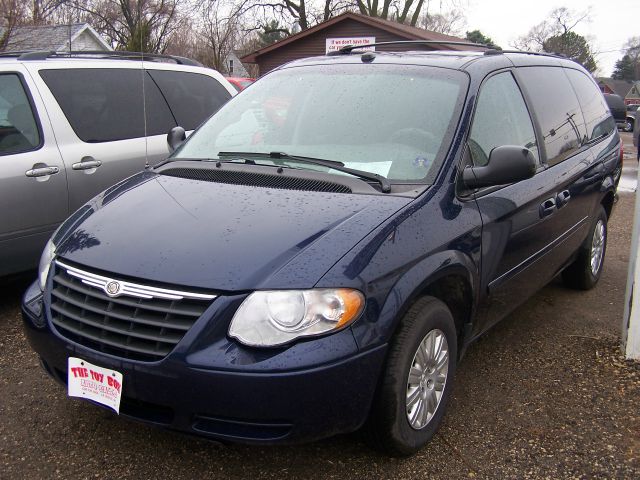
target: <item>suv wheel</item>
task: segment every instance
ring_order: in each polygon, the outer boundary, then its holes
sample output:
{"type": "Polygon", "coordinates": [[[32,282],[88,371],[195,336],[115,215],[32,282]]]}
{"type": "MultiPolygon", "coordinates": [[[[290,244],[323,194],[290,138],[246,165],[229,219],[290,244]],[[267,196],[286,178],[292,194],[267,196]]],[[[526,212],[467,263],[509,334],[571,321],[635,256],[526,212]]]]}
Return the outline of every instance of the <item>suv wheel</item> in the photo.
{"type": "Polygon", "coordinates": [[[456,367],[457,351],[457,338],[454,321],[450,311],[444,303],[434,297],[423,297],[414,304],[400,322],[399,328],[390,345],[386,364],[368,424],[370,438],[377,447],[394,456],[404,456],[414,453],[432,438],[441,423],[451,392],[456,367]]]}
{"type": "Polygon", "coordinates": [[[576,260],[562,272],[562,277],[565,284],[572,288],[587,290],[593,288],[597,283],[601,275],[603,265],[606,251],[607,235],[607,218],[606,213],[603,207],[599,205],[599,211],[591,227],[590,234],[580,248],[576,260]]]}

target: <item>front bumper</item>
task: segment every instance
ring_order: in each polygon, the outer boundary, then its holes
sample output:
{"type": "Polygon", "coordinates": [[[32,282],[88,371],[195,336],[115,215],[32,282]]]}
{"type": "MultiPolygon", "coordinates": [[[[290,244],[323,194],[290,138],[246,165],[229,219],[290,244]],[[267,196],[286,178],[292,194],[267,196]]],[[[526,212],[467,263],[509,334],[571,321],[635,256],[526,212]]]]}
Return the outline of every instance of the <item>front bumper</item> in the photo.
{"type": "Polygon", "coordinates": [[[62,384],[67,382],[67,360],[69,356],[79,357],[97,365],[119,371],[124,375],[120,414],[171,429],[218,439],[248,443],[300,443],[358,429],[367,418],[387,346],[359,353],[350,329],[269,353],[247,350],[223,337],[217,345],[202,346],[202,339],[209,331],[221,329],[211,327],[212,323],[224,323],[225,319],[216,317],[216,309],[222,314],[231,310],[221,302],[204,314],[211,320],[199,321],[171,354],[157,362],[143,362],[122,359],[95,351],[64,338],[52,327],[38,287],[34,283],[25,294],[22,311],[26,334],[32,347],[38,354],[47,373],[62,384]]]}

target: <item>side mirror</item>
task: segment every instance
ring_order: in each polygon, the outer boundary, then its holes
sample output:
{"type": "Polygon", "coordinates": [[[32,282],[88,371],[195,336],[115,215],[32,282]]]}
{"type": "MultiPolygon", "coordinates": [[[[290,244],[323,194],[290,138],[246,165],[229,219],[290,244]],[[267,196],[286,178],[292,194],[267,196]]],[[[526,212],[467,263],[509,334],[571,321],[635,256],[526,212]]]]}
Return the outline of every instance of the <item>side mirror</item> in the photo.
{"type": "Polygon", "coordinates": [[[462,173],[463,182],[467,188],[471,189],[515,183],[532,177],[535,173],[536,169],[536,161],[531,151],[527,148],[520,146],[505,145],[494,148],[490,153],[487,166],[467,166],[462,173]]]}
{"type": "Polygon", "coordinates": [[[172,153],[184,142],[186,138],[186,134],[184,128],[179,126],[176,126],[171,129],[167,135],[167,141],[169,152],[172,153]]]}

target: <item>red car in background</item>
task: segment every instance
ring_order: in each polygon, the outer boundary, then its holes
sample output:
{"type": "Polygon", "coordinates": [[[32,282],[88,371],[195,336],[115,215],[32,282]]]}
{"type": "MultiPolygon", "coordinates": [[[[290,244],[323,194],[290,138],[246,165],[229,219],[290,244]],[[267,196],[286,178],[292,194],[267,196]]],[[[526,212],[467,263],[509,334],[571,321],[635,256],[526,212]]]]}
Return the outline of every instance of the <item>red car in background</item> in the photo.
{"type": "Polygon", "coordinates": [[[235,87],[238,92],[244,89],[254,82],[255,82],[255,78],[243,77],[226,77],[227,80],[235,87]]]}

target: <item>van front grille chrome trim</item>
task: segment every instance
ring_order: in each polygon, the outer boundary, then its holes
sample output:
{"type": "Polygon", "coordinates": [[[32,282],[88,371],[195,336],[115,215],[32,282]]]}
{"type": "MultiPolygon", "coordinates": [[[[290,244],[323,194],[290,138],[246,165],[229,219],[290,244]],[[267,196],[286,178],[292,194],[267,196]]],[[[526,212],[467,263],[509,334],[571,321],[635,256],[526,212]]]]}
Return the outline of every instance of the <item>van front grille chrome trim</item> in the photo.
{"type": "Polygon", "coordinates": [[[120,280],[86,271],[56,260],[52,268],[49,296],[49,314],[52,329],[65,338],[92,350],[122,358],[141,361],[159,361],[169,355],[212,303],[215,296],[154,287],[120,280]]]}
{"type": "Polygon", "coordinates": [[[75,267],[70,266],[56,259],[56,264],[61,268],[65,270],[67,274],[79,279],[85,284],[100,289],[110,297],[115,298],[122,296],[128,296],[137,298],[150,299],[179,300],[185,299],[200,300],[213,300],[217,295],[203,294],[154,287],[116,279],[95,274],[84,271],[75,267]]]}

